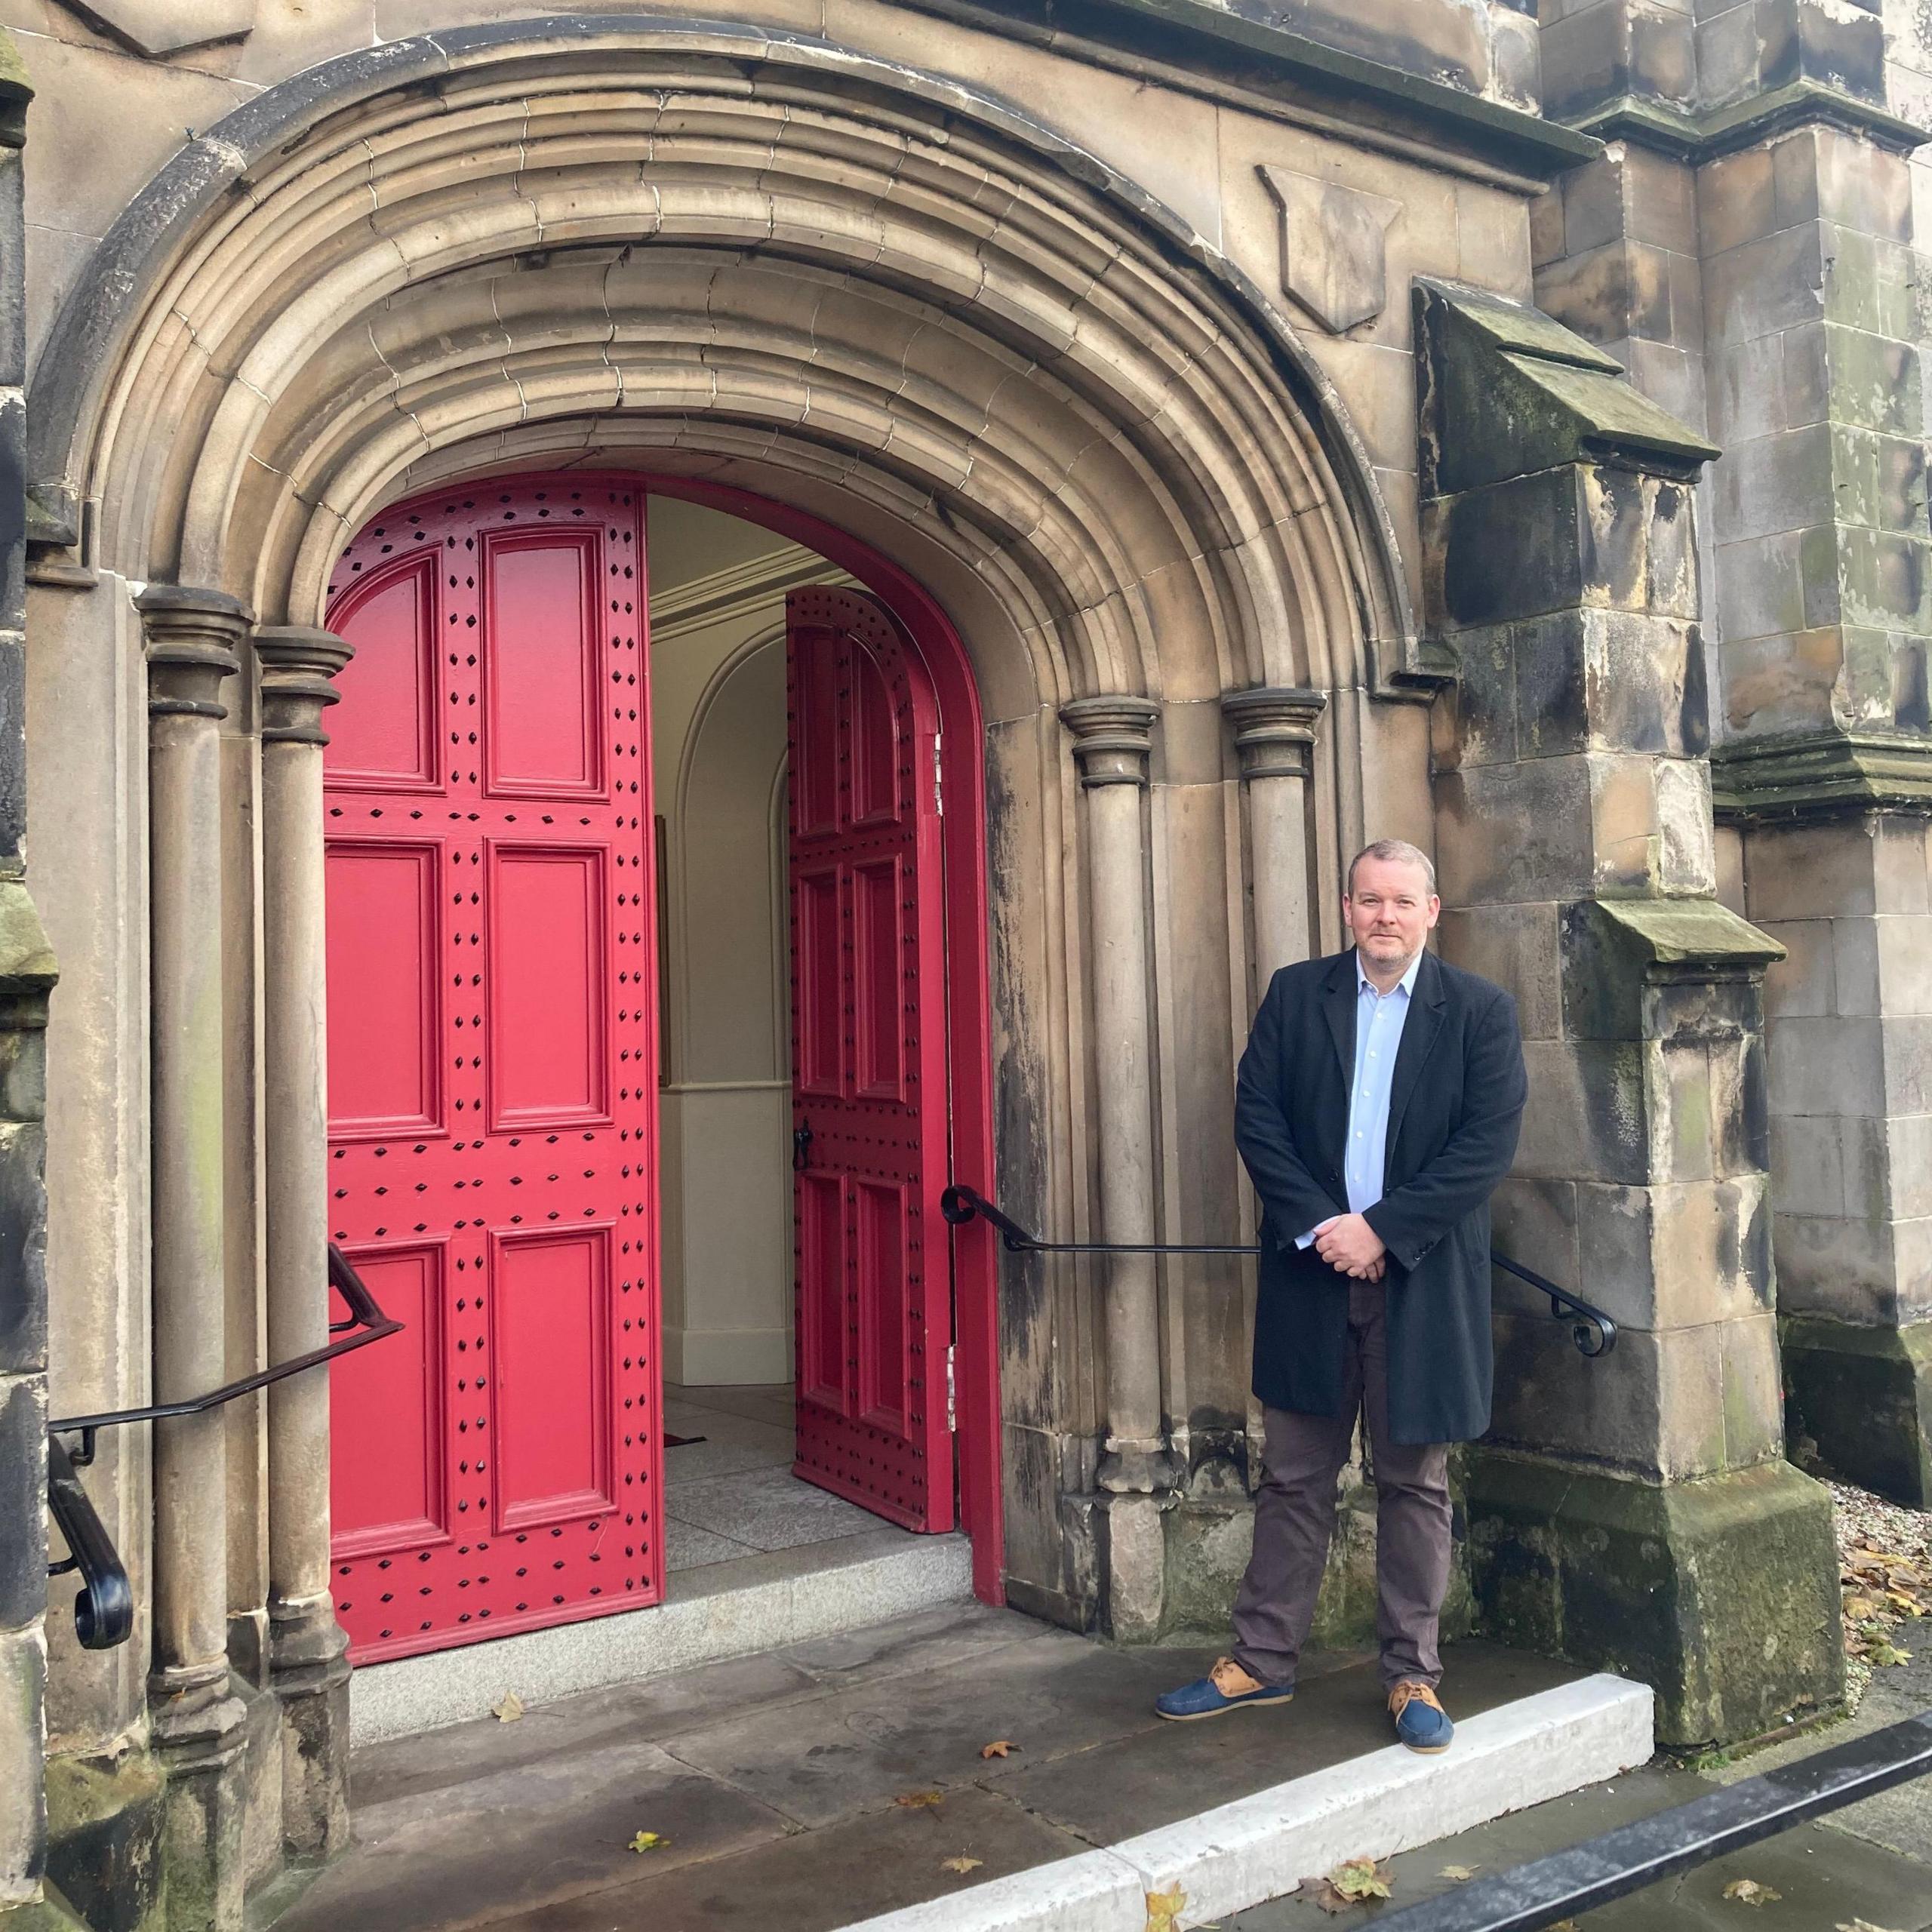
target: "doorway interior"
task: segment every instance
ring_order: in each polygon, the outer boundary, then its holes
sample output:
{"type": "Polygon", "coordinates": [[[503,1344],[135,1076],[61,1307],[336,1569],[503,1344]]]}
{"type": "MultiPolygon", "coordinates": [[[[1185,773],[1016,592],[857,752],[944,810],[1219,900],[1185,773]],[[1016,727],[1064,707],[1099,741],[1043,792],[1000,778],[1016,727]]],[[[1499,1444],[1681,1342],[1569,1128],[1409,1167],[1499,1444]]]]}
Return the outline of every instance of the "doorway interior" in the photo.
{"type": "Polygon", "coordinates": [[[937,619],[884,565],[765,506],[657,491],[638,477],[568,475],[485,480],[394,506],[358,536],[332,583],[331,621],[355,646],[328,752],[331,1203],[337,1237],[408,1329],[401,1345],[349,1358],[334,1382],[332,1475],[338,1608],[358,1661],[376,1661],[657,1603],[697,1571],[708,1584],[881,1534],[970,1530],[980,1594],[998,1595],[990,1257],[955,1253],[936,1211],[961,1125],[977,1154],[986,1115],[983,974],[956,984],[946,928],[977,901],[956,878],[961,826],[942,823],[944,678],[928,668],[937,619]]]}

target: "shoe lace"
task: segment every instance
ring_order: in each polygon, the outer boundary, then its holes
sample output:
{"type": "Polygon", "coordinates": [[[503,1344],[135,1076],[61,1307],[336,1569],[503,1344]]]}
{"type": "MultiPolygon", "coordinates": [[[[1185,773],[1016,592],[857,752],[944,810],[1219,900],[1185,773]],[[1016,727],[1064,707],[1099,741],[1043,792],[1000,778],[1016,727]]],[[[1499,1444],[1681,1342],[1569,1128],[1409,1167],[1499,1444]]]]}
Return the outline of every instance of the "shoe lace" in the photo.
{"type": "Polygon", "coordinates": [[[1440,1712],[1443,1708],[1433,1688],[1423,1683],[1404,1681],[1397,1684],[1389,1694],[1389,1706],[1392,1715],[1398,1718],[1411,1701],[1420,1700],[1440,1712]]]}
{"type": "Polygon", "coordinates": [[[1252,1687],[1254,1681],[1250,1673],[1235,1660],[1224,1657],[1217,1659],[1209,1672],[1210,1678],[1223,1696],[1232,1696],[1252,1687]]]}

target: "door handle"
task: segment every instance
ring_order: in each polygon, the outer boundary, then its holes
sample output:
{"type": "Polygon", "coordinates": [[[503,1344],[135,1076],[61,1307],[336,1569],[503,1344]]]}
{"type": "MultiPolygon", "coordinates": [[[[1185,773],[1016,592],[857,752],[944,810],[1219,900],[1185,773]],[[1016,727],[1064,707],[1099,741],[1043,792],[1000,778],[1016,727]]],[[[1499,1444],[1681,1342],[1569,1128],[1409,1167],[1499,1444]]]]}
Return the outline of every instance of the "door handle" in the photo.
{"type": "Polygon", "coordinates": [[[809,1123],[805,1121],[795,1128],[792,1135],[792,1168],[795,1172],[803,1171],[808,1165],[810,1147],[814,1137],[809,1123]]]}

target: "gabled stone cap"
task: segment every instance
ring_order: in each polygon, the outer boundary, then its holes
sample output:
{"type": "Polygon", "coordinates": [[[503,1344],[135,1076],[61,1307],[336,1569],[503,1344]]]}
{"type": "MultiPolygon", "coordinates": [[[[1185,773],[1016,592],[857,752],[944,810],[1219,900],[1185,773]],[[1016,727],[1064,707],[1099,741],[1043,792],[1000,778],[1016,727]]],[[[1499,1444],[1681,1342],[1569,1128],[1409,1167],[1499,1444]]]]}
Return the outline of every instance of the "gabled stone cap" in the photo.
{"type": "Polygon", "coordinates": [[[0,995],[44,995],[54,986],[58,976],[54,955],[26,883],[17,879],[0,879],[0,995]]]}
{"type": "Polygon", "coordinates": [[[1596,901],[1595,915],[1620,932],[1629,952],[1653,965],[1767,966],[1786,958],[1787,948],[1720,902],[1712,899],[1657,899],[1596,901]]]}
{"type": "Polygon", "coordinates": [[[1418,278],[1415,285],[1416,334],[1423,386],[1420,435],[1423,495],[1442,497],[1572,463],[1612,461],[1654,472],[1687,477],[1721,452],[1630,384],[1616,359],[1536,309],[1484,293],[1418,278]]]}

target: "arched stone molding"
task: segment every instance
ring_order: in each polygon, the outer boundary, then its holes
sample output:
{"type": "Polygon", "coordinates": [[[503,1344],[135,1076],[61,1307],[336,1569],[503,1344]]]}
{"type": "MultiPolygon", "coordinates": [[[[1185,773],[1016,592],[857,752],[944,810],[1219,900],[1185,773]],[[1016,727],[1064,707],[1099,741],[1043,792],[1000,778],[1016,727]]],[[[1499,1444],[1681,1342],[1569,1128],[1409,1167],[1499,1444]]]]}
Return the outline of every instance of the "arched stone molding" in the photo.
{"type": "MultiPolygon", "coordinates": [[[[971,659],[1001,821],[989,967],[1003,1025],[1001,1164],[1047,1223],[1080,1232],[1098,1195],[1101,1233],[1235,1218],[1232,1158],[1183,1183],[1174,1150],[1217,1144],[1227,1116],[1218,1039],[1244,936],[1214,815],[1161,803],[1171,780],[1202,796],[1222,782],[1219,697],[1248,686],[1331,694],[1314,778],[1320,869],[1357,828],[1367,694],[1426,688],[1387,517],[1332,392],[1251,285],[1131,183],[989,97],[816,42],[710,25],[608,19],[472,29],[334,62],[270,91],[184,150],[106,238],[49,341],[29,412],[40,503],[72,521],[82,565],[119,582],[192,583],[235,598],[276,630],[324,622],[330,572],[348,537],[386,503],[496,469],[619,469],[755,494],[865,545],[942,606],[971,659]],[[1122,895],[1144,871],[1163,909],[1145,938],[1146,996],[1092,977],[1093,909],[1077,856],[1098,820],[1122,895]],[[1134,783],[1078,788],[1063,706],[1122,698],[1146,706],[1147,769],[1134,783]],[[1091,1187],[1093,1044],[1105,1025],[1154,1118],[1108,1137],[1115,1180],[1091,1187]],[[1136,1195],[1126,1161],[1166,1164],[1136,1195]]],[[[1125,1628],[1158,1623],[1160,1509],[1191,1297],[1180,1278],[1134,1267],[1099,1311],[1075,1269],[1048,1269],[1020,1295],[1037,1328],[1014,1349],[1014,1494],[1094,1484],[1107,1449],[1109,1570],[1125,1628]]],[[[1035,1601],[1078,1607],[1092,1567],[1072,1555],[1035,1601]]],[[[1024,1559],[1035,1578],[1060,1561],[1044,1527],[1024,1559]]],[[[1216,1388],[1206,1407],[1232,1413],[1239,1393],[1216,1388]]]]}
{"type": "Polygon", "coordinates": [[[1414,673],[1412,630],[1374,486],[1330,391],[1251,286],[1132,186],[990,97],[817,42],[730,26],[620,20],[517,23],[352,55],[274,88],[186,150],[118,223],[55,329],[34,394],[35,472],[43,502],[83,499],[99,517],[98,561],[122,574],[229,586],[271,621],[319,622],[328,567],[345,539],[426,454],[481,432],[561,416],[691,416],[804,472],[835,466],[847,490],[888,501],[986,578],[1028,642],[1044,698],[1127,688],[1171,697],[1255,681],[1330,688],[1414,673]]]}

